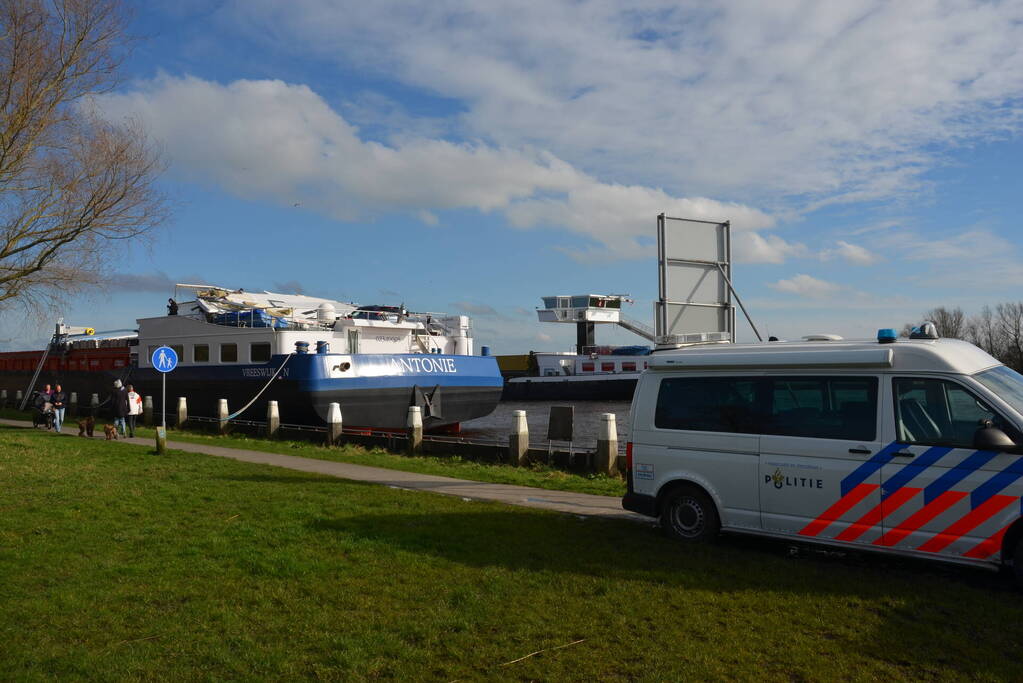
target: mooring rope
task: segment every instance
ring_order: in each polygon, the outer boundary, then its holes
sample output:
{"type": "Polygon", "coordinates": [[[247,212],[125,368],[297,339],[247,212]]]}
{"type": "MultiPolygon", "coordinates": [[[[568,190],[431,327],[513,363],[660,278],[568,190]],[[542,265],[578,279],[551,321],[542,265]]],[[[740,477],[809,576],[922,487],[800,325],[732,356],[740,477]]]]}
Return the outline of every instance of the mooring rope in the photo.
{"type": "Polygon", "coordinates": [[[223,418],[218,418],[218,422],[224,422],[235,418],[249,408],[270,385],[278,376],[290,359],[293,354],[289,354],[285,357],[284,361],[264,387],[241,409],[223,418]]]}

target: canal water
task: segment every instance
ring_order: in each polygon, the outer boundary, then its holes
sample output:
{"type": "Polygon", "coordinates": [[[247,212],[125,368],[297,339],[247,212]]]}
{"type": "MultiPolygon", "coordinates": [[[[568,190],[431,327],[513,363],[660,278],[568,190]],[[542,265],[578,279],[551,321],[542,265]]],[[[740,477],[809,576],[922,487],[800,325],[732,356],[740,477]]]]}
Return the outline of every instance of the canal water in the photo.
{"type": "Polygon", "coordinates": [[[619,444],[623,445],[627,439],[630,401],[501,401],[491,415],[462,423],[461,436],[468,439],[491,440],[506,440],[514,425],[513,410],[526,410],[530,442],[533,446],[539,446],[547,441],[547,430],[551,406],[573,406],[574,420],[573,443],[582,446],[595,446],[602,415],[606,413],[615,413],[619,444]]]}

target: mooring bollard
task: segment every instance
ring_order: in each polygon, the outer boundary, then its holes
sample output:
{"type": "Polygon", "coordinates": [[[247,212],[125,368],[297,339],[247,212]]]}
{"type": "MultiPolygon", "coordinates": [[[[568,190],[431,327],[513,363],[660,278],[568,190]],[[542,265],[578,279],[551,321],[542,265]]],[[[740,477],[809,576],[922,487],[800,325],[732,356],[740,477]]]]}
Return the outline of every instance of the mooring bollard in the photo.
{"type": "Polygon", "coordinates": [[[279,435],[280,423],[278,404],[277,400],[269,400],[267,406],[266,429],[266,436],[269,438],[275,438],[279,435]]]}
{"type": "Polygon", "coordinates": [[[77,392],[71,392],[69,402],[70,410],[67,411],[70,416],[77,416],[79,412],[78,399],[77,392]]]}
{"type": "Polygon", "coordinates": [[[152,426],[153,422],[153,397],[148,395],[144,397],[143,404],[143,424],[146,426],[152,426]]]}
{"type": "Polygon", "coordinates": [[[604,413],[601,417],[600,429],[598,435],[596,457],[596,467],[598,473],[618,477],[617,459],[618,455],[617,440],[616,417],[614,413],[604,413]]]}
{"type": "Polygon", "coordinates": [[[228,418],[229,412],[227,399],[222,398],[218,400],[217,414],[218,420],[218,433],[221,435],[227,435],[229,425],[228,418]]]}
{"type": "Polygon", "coordinates": [[[525,410],[515,410],[513,413],[514,420],[513,429],[509,436],[509,463],[515,466],[523,466],[528,464],[529,435],[527,419],[527,414],[525,410]]]}
{"type": "Polygon", "coordinates": [[[423,427],[421,409],[419,406],[410,406],[408,410],[407,428],[408,438],[408,454],[414,455],[421,453],[422,449],[423,435],[423,427]]]}
{"type": "Polygon", "coordinates": [[[339,403],[329,403],[327,421],[327,446],[333,446],[339,445],[342,433],[342,416],[339,403]]]}
{"type": "Polygon", "coordinates": [[[188,417],[187,406],[187,397],[178,397],[177,414],[177,419],[175,425],[176,428],[183,429],[187,422],[188,417]]]}

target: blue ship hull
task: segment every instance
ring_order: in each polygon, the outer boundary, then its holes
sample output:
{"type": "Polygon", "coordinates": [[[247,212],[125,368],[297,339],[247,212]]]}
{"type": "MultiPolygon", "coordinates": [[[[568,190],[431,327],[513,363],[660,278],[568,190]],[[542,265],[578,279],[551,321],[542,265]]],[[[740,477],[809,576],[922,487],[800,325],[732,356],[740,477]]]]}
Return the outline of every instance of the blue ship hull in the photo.
{"type": "MultiPolygon", "coordinates": [[[[425,430],[447,427],[491,413],[501,398],[503,380],[494,357],[418,354],[296,354],[274,356],[268,363],[191,365],[180,366],[167,375],[167,411],[173,415],[179,395],[187,398],[189,415],[215,417],[219,398],[227,399],[230,412],[238,411],[265,387],[263,393],[237,418],[264,421],[269,400],[277,400],[282,423],[318,426],[325,425],[330,403],[339,402],[344,426],[383,429],[404,429],[409,405],[421,405],[425,430]],[[284,364],[276,379],[271,379],[284,364]]],[[[68,391],[76,391],[84,402],[90,393],[99,393],[102,401],[109,394],[114,378],[133,384],[138,394],[154,396],[154,409],[159,413],[162,375],[152,368],[129,367],[105,372],[66,372],[59,376],[43,373],[38,384],[62,382],[68,391]]],[[[32,373],[26,373],[25,384],[32,373]]]]}

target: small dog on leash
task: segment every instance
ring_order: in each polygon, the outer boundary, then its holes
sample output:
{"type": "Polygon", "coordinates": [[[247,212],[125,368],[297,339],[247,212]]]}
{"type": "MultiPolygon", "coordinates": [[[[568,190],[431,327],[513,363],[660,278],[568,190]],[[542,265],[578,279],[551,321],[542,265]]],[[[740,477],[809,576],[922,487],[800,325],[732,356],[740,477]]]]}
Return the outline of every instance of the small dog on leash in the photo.
{"type": "Polygon", "coordinates": [[[106,440],[115,440],[118,438],[116,429],[114,425],[110,424],[104,424],[104,431],[106,440]]]}
{"type": "Polygon", "coordinates": [[[88,416],[78,421],[78,425],[79,431],[78,436],[82,437],[87,436],[92,439],[94,432],[95,419],[91,416],[88,416]]]}

